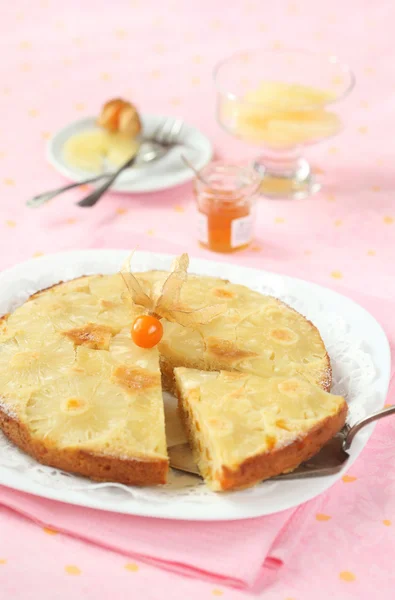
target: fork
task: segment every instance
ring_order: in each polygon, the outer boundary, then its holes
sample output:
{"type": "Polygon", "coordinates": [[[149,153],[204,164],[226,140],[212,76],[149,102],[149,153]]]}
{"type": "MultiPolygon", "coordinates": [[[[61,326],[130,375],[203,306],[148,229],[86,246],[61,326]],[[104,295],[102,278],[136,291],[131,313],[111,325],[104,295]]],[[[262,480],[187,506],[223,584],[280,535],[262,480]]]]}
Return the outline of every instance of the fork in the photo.
{"type": "Polygon", "coordinates": [[[93,183],[100,180],[113,178],[111,183],[115,180],[122,171],[135,163],[147,164],[161,157],[174,146],[178,145],[179,137],[184,123],[179,119],[168,118],[165,122],[157,127],[151,137],[143,141],[136,156],[127,160],[115,173],[104,172],[84,180],[72,183],[37,195],[30,199],[26,202],[27,206],[34,208],[38,207],[54,198],[58,195],[64,192],[86,184],[93,183]]]}

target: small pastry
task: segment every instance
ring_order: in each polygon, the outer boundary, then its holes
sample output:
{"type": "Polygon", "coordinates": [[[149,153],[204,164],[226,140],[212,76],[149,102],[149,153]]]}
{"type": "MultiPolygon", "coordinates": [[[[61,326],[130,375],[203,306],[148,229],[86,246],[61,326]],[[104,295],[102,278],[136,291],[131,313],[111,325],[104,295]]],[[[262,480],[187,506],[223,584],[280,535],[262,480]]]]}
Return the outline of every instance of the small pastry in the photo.
{"type": "Polygon", "coordinates": [[[103,107],[97,122],[99,126],[101,126],[111,132],[121,132],[131,136],[132,137],[136,137],[142,131],[141,122],[136,107],[130,103],[119,98],[117,98],[106,103],[103,107]]]}

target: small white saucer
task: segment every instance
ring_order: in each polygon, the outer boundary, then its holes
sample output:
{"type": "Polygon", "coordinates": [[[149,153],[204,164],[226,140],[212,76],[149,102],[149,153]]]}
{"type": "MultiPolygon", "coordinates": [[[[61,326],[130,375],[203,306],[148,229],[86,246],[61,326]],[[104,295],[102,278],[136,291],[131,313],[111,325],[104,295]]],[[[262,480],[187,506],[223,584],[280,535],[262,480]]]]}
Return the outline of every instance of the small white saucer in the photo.
{"type": "MultiPolygon", "coordinates": [[[[181,184],[193,179],[193,172],[185,166],[181,159],[182,152],[197,169],[202,169],[212,158],[212,147],[210,141],[198,130],[184,122],[180,135],[181,145],[173,149],[162,158],[144,167],[136,167],[128,169],[122,173],[112,187],[112,190],[122,193],[151,192],[162,190],[181,184]]],[[[86,118],[70,124],[57,132],[50,140],[47,147],[47,158],[50,164],[63,175],[73,181],[79,181],[94,176],[92,172],[79,169],[67,163],[64,158],[63,153],[64,144],[72,135],[97,128],[94,118],[86,118]]],[[[142,114],[141,118],[143,126],[144,136],[149,137],[161,123],[165,121],[168,117],[161,115],[142,114]]]]}

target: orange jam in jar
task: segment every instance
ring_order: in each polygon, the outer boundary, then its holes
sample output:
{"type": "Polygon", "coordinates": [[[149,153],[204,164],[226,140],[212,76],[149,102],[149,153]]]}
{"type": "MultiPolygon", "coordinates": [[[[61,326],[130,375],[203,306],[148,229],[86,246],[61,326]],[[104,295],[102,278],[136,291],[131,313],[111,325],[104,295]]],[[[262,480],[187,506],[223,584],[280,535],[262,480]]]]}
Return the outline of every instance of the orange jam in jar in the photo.
{"type": "Polygon", "coordinates": [[[200,245],[215,252],[229,253],[246,248],[252,240],[254,221],[254,195],[260,185],[261,179],[258,173],[254,169],[247,167],[228,165],[221,163],[212,163],[200,171],[200,178],[196,178],[194,184],[198,213],[198,237],[200,245]]]}

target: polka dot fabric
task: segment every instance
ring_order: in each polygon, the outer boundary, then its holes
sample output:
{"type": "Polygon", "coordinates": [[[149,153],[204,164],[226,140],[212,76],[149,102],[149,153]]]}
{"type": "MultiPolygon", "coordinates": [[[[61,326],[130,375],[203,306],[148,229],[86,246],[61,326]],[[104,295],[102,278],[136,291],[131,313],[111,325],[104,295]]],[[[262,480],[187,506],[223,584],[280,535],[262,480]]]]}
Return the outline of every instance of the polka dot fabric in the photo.
{"type": "MultiPolygon", "coordinates": [[[[395,289],[395,176],[393,166],[395,139],[391,132],[395,97],[393,62],[395,5],[389,0],[373,3],[360,0],[321,2],[314,0],[242,0],[192,3],[181,0],[133,0],[69,2],[16,0],[0,8],[2,54],[0,96],[3,118],[0,125],[0,269],[50,252],[81,248],[135,248],[227,260],[198,247],[196,217],[191,184],[154,194],[106,195],[94,209],[81,209],[74,204],[88,189],[70,192],[37,210],[28,209],[24,202],[34,195],[65,182],[45,161],[45,146],[52,134],[71,121],[97,114],[104,101],[120,95],[136,103],[142,111],[181,116],[206,133],[214,143],[216,157],[241,163],[250,159],[259,151],[231,138],[216,122],[212,70],[215,63],[229,54],[245,48],[302,48],[337,54],[354,68],[358,86],[339,109],[347,128],[339,136],[308,150],[313,169],[323,184],[322,192],[302,202],[258,201],[256,237],[250,249],[232,256],[231,262],[305,278],[339,290],[358,300],[380,320],[395,347],[393,300],[395,289]]],[[[395,475],[393,456],[395,418],[379,422],[371,442],[350,471],[326,495],[303,508],[303,528],[296,511],[287,535],[274,536],[273,547],[253,556],[267,556],[244,580],[239,572],[194,570],[194,580],[181,576],[176,565],[171,572],[150,563],[151,548],[107,548],[83,541],[96,536],[74,532],[72,537],[62,533],[62,523],[53,523],[54,509],[48,508],[45,519],[28,520],[29,512],[15,506],[15,492],[0,489],[0,570],[2,597],[50,600],[122,598],[161,599],[164,593],[175,600],[263,598],[267,600],[311,600],[316,599],[363,600],[373,597],[379,588],[382,600],[392,600],[395,581],[393,562],[395,475]]],[[[213,565],[222,552],[242,556],[246,547],[242,537],[230,548],[212,547],[205,558],[213,565]]],[[[185,535],[184,561],[193,537],[185,535]]],[[[157,524],[157,547],[164,534],[157,524]]],[[[394,402],[394,377],[388,403],[394,402]]],[[[264,533],[270,522],[262,520],[260,527],[264,533]]]]}

